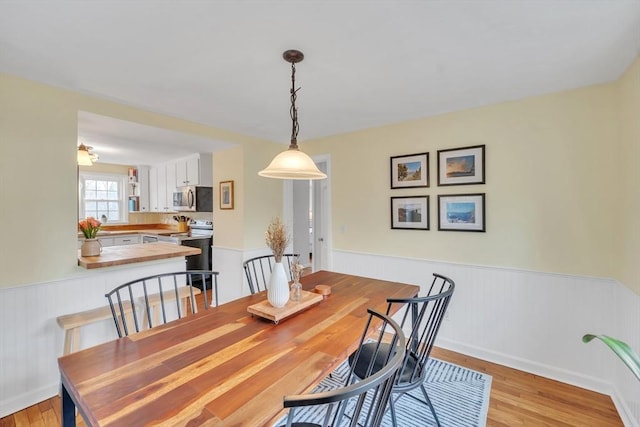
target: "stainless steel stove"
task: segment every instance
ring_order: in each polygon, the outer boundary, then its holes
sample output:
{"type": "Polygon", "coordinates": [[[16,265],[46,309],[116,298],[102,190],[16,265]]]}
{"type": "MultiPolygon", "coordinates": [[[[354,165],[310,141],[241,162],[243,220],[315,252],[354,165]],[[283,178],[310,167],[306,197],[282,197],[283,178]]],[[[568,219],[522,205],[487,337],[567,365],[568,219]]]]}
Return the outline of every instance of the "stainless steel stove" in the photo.
{"type": "Polygon", "coordinates": [[[191,236],[204,236],[213,237],[213,222],[210,220],[193,220],[190,222],[191,236]]]}
{"type": "Polygon", "coordinates": [[[175,243],[179,244],[183,241],[188,240],[208,238],[212,238],[213,234],[213,222],[209,220],[192,220],[189,225],[190,231],[186,232],[174,233],[170,235],[169,239],[175,243]]]}
{"type": "MultiPolygon", "coordinates": [[[[201,255],[186,256],[186,270],[212,270],[212,250],[213,222],[209,220],[192,220],[189,225],[191,230],[187,233],[178,233],[171,236],[180,245],[198,248],[201,250],[201,255]]],[[[201,284],[203,283],[194,283],[195,286],[202,289],[205,285],[209,290],[211,287],[211,283],[201,284]]]]}

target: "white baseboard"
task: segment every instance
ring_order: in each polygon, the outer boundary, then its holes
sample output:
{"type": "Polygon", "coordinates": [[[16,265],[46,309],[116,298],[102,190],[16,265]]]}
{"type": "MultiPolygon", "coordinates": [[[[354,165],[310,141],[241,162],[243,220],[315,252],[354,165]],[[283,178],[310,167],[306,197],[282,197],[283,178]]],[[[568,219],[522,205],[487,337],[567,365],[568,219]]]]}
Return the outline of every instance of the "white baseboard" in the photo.
{"type": "Polygon", "coordinates": [[[59,390],[59,383],[54,384],[50,384],[14,397],[0,401],[0,418],[22,410],[37,403],[51,398],[57,395],[59,390]]]}
{"type": "Polygon", "coordinates": [[[439,347],[505,366],[569,384],[578,387],[609,395],[613,392],[611,384],[600,379],[532,361],[519,358],[510,355],[481,348],[446,339],[438,339],[436,345],[439,347]]]}
{"type": "Polygon", "coordinates": [[[640,422],[636,422],[634,417],[633,412],[620,392],[617,387],[613,387],[613,391],[610,395],[612,399],[617,411],[623,422],[625,427],[640,427],[640,422]]]}

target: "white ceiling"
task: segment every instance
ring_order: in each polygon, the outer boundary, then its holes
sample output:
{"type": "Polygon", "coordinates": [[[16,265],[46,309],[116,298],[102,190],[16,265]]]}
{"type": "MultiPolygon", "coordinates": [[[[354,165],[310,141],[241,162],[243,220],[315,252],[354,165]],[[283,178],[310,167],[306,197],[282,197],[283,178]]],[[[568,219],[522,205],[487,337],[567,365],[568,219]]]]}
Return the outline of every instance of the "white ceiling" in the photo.
{"type": "MultiPolygon", "coordinates": [[[[300,141],[437,114],[615,80],[640,52],[640,0],[507,0],[339,1],[212,0],[150,1],[0,0],[0,71],[132,105],[141,108],[287,144],[290,137],[289,99],[290,67],[280,56],[285,49],[295,48],[303,51],[306,59],[297,66],[300,141]]],[[[98,140],[87,142],[98,150],[98,140]]],[[[143,138],[154,138],[153,131],[143,138]]],[[[209,140],[204,146],[216,147],[209,140]]]]}

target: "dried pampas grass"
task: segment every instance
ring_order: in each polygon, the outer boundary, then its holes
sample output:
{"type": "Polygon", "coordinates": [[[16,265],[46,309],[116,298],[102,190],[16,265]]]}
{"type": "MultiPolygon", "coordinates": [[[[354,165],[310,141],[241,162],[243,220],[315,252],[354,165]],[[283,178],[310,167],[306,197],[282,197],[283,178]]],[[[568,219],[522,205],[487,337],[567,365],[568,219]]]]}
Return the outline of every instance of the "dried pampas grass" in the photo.
{"type": "Polygon", "coordinates": [[[287,246],[288,246],[290,239],[285,226],[279,217],[274,217],[265,232],[265,240],[267,245],[272,251],[275,257],[275,262],[280,262],[287,246]]]}

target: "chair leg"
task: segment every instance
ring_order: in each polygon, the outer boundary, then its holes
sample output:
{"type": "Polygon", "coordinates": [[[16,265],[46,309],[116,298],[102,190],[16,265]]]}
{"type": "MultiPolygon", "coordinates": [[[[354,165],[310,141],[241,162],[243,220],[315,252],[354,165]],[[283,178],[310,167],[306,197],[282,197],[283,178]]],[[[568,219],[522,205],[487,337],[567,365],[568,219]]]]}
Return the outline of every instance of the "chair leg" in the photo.
{"type": "Polygon", "coordinates": [[[392,394],[389,400],[389,405],[391,413],[393,427],[397,427],[397,422],[396,417],[395,406],[394,401],[393,394],[392,394]]]}
{"type": "Polygon", "coordinates": [[[421,385],[420,387],[427,403],[431,411],[437,426],[440,427],[441,425],[438,418],[436,414],[436,412],[432,404],[424,386],[425,385],[421,385]]]}

